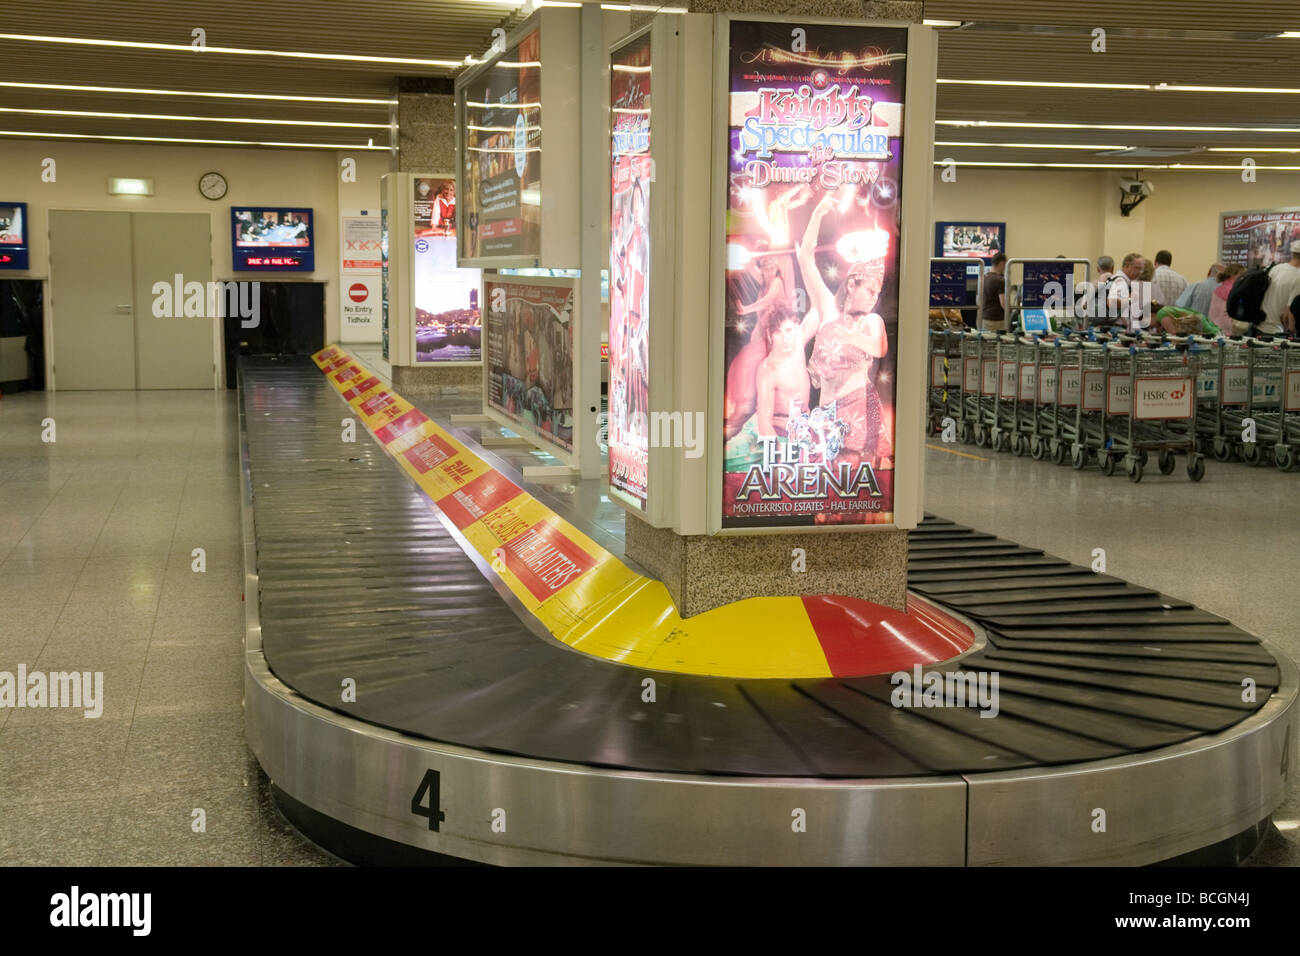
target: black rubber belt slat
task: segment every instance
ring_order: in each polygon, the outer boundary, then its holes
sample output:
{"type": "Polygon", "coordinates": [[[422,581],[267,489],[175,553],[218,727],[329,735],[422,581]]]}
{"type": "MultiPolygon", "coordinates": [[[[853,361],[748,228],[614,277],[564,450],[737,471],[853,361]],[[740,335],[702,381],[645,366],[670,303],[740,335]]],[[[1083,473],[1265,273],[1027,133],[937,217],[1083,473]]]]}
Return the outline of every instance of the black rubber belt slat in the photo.
{"type": "Polygon", "coordinates": [[[1137,611],[1183,610],[1194,606],[1152,592],[1116,593],[1097,589],[1096,597],[1082,600],[1079,596],[1051,598],[1044,597],[1016,600],[998,600],[987,603],[980,599],[969,603],[953,600],[947,603],[962,606],[964,613],[981,620],[1006,620],[1011,617],[1041,617],[1045,613],[1053,615],[1084,613],[1104,613],[1109,614],[1137,611]]]}
{"type": "Polygon", "coordinates": [[[987,651],[986,658],[997,660],[1013,660],[1063,667],[1075,667],[1093,670],[1140,674],[1232,684],[1240,691],[1243,679],[1250,678],[1260,687],[1276,688],[1281,675],[1275,665],[1260,665],[1238,662],[1198,661],[1194,662],[1165,659],[1114,658],[1103,655],[1071,655],[998,649],[987,651]]]}
{"type": "Polygon", "coordinates": [[[966,605],[1011,623],[990,627],[985,650],[926,670],[997,670],[1002,714],[989,720],[972,710],[893,708],[888,677],[819,681],[733,680],[645,671],[582,655],[533,632],[465,554],[424,497],[368,435],[344,446],[338,423],[348,410],[314,365],[304,360],[241,361],[243,426],[250,457],[264,650],[271,670],[298,693],[322,706],[394,731],[475,749],[590,765],[649,771],[772,776],[882,777],[964,773],[1090,760],[1102,755],[1157,747],[1233,725],[1251,711],[1222,669],[1258,675],[1262,705],[1275,671],[1259,641],[1220,619],[1190,609],[1143,615],[1098,613],[1110,597],[1150,593],[1024,546],[931,515],[911,536],[909,585],[962,614],[966,605]],[[357,702],[339,701],[341,678],[357,680],[357,702]],[[642,701],[642,678],[656,678],[656,702],[642,701]],[[1028,616],[1005,614],[1024,600],[1042,608],[1028,616]],[[1166,674],[1195,674],[1200,680],[1128,672],[1153,668],[1166,674]],[[1059,599],[1098,610],[1060,613],[1059,599]],[[1196,661],[1218,662],[1197,673],[1196,661]],[[1170,648],[1166,659],[1150,647],[1170,648]]]}

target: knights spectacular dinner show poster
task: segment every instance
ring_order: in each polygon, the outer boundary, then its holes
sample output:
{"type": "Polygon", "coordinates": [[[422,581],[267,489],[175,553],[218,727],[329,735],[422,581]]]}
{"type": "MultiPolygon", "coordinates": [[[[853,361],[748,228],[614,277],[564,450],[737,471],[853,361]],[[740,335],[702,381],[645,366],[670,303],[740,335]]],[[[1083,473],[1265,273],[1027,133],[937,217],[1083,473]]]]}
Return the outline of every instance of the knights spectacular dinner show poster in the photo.
{"type": "Polygon", "coordinates": [[[735,529],[780,526],[892,524],[893,520],[893,462],[902,136],[907,30],[896,28],[734,21],[730,23],[726,319],[722,528],[735,529]]]}

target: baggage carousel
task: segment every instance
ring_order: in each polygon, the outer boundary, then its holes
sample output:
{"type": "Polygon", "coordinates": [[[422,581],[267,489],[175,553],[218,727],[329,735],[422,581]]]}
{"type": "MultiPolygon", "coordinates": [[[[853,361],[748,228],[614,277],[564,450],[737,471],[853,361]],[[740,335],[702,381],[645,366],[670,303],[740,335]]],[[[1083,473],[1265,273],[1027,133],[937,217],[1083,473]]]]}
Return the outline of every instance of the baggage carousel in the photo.
{"type": "MultiPolygon", "coordinates": [[[[309,360],[244,359],[239,373],[247,604],[245,733],[286,814],[308,837],[360,862],[543,864],[1028,865],[1238,861],[1253,848],[1286,792],[1296,735],[1296,668],[1253,636],[1192,605],[932,515],[910,535],[909,590],[970,625],[978,638],[972,650],[924,670],[998,675],[997,719],[970,707],[895,707],[889,675],[818,678],[723,678],[651,669],[584,654],[556,639],[364,427],[350,444],[339,437],[349,407],[318,366],[309,360]]],[[[458,439],[520,487],[515,471],[458,433],[458,439]]]]}

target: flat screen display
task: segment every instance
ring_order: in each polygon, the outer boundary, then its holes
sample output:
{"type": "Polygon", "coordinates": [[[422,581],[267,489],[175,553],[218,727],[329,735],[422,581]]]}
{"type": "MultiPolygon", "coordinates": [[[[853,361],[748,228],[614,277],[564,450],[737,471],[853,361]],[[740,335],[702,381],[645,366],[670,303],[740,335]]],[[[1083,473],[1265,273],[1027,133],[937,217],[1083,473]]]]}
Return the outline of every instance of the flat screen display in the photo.
{"type": "Polygon", "coordinates": [[[650,135],[651,97],[651,37],[646,33],[614,52],[611,63],[611,188],[609,357],[608,470],[611,493],[643,511],[647,509],[649,425],[648,331],[651,263],[649,206],[653,172],[650,135]]]}
{"type": "Polygon", "coordinates": [[[237,271],[314,271],[314,235],[313,209],[307,208],[264,206],[231,207],[232,229],[232,270],[237,271]]]}
{"type": "Polygon", "coordinates": [[[800,22],[730,22],[726,298],[722,528],[887,524],[893,523],[894,419],[904,89],[907,51],[907,29],[800,22]],[[804,50],[791,52],[792,35],[805,37],[804,50]]]}
{"type": "Polygon", "coordinates": [[[416,363],[477,362],[481,360],[480,270],[456,267],[456,182],[450,177],[414,177],[413,182],[413,244],[415,359],[416,363]]]}
{"type": "Polygon", "coordinates": [[[534,26],[492,66],[475,76],[457,92],[461,100],[462,133],[461,182],[465,194],[462,198],[460,249],[461,259],[502,259],[539,258],[541,253],[541,153],[542,146],[540,26],[534,26]]]}
{"type": "Polygon", "coordinates": [[[570,280],[552,280],[485,276],[483,282],[486,340],[487,404],[530,435],[570,453],[573,448],[573,425],[574,283],[570,280]]]}
{"type": "Polygon", "coordinates": [[[27,270],[29,266],[27,203],[0,202],[0,269],[27,270]]]}
{"type": "Polygon", "coordinates": [[[938,222],[935,226],[935,257],[954,258],[960,257],[981,259],[990,264],[994,256],[1006,253],[1006,223],[982,222],[938,222]]]}

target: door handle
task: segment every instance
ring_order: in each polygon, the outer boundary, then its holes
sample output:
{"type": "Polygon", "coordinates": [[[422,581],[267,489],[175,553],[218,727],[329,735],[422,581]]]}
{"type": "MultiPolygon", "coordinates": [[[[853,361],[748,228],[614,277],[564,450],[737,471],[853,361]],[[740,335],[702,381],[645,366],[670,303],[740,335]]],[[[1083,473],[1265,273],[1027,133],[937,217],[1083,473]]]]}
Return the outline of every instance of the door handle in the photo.
{"type": "Polygon", "coordinates": [[[129,304],[117,304],[114,310],[119,313],[129,313],[133,311],[133,305],[128,303],[129,304]]]}

